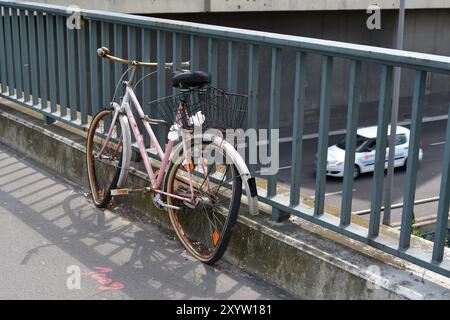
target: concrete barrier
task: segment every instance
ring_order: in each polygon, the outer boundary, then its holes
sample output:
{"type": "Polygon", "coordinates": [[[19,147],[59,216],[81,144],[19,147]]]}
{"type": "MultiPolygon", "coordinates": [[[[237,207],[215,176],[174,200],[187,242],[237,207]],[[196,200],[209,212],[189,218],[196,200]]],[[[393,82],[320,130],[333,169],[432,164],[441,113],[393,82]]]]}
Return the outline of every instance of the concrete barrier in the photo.
{"type": "MultiPolygon", "coordinates": [[[[286,290],[301,299],[450,299],[450,279],[434,273],[322,228],[297,218],[280,223],[271,222],[267,213],[254,217],[248,216],[244,204],[224,259],[245,271],[286,290]]],[[[87,181],[85,165],[85,133],[69,128],[62,124],[43,125],[38,115],[0,98],[0,142],[13,148],[60,175],[86,187],[87,181]]],[[[150,199],[142,195],[133,195],[133,198],[118,199],[127,202],[136,210],[146,215],[156,223],[171,228],[167,213],[155,208],[150,199]]],[[[131,175],[130,184],[143,185],[146,176],[136,168],[131,175]]]]}

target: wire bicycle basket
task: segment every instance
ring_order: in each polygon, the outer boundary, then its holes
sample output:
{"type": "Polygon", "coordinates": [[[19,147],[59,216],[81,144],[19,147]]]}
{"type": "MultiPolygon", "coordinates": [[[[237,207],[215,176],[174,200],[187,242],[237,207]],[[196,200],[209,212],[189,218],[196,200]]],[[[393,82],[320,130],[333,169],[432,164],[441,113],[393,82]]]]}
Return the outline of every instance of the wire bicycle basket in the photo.
{"type": "Polygon", "coordinates": [[[235,130],[241,128],[247,112],[248,106],[248,96],[226,92],[220,89],[208,86],[209,87],[184,90],[177,94],[150,102],[150,108],[156,108],[159,116],[164,122],[169,129],[175,125],[184,129],[193,130],[195,126],[200,126],[204,130],[212,128],[224,131],[228,129],[235,130]]]}

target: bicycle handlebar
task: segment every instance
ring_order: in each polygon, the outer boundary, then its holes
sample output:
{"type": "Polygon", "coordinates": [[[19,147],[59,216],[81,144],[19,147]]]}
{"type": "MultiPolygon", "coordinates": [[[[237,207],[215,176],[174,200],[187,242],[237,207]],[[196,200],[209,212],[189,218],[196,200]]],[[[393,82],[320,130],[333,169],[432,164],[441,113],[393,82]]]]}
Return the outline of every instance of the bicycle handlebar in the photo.
{"type": "MultiPolygon", "coordinates": [[[[134,66],[149,67],[157,67],[159,63],[151,62],[142,62],[133,60],[129,60],[121,58],[111,55],[111,53],[109,49],[105,47],[100,47],[97,51],[98,56],[117,62],[125,64],[134,66]]],[[[185,62],[181,62],[180,67],[183,68],[188,68],[190,67],[190,63],[191,62],[187,61],[185,62]]],[[[165,63],[165,68],[172,68],[174,64],[175,63],[165,63]]]]}

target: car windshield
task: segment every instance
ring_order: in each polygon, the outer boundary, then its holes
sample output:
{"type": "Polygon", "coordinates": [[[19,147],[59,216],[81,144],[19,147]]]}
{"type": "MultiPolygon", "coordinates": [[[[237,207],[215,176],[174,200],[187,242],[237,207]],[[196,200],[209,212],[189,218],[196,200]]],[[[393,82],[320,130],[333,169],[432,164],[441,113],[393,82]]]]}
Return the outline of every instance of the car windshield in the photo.
{"type": "MultiPolygon", "coordinates": [[[[356,143],[356,150],[357,152],[361,150],[366,144],[367,142],[371,140],[371,139],[358,135],[357,134],[356,143]]],[[[344,137],[338,144],[337,142],[337,147],[343,150],[345,150],[346,144],[346,140],[344,137]]]]}

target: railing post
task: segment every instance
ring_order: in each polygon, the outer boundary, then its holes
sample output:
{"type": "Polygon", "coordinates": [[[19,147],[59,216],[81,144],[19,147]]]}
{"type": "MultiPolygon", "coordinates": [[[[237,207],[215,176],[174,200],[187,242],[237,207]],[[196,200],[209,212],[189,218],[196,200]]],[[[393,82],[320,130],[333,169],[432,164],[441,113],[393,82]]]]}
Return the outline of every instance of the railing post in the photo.
{"type": "MultiPolygon", "coordinates": [[[[272,48],[271,76],[270,89],[270,104],[269,119],[268,150],[270,157],[270,166],[273,167],[273,160],[274,156],[279,156],[279,154],[272,154],[272,148],[274,143],[278,145],[278,141],[273,141],[273,130],[279,130],[280,97],[281,83],[281,49],[277,48],[272,48]]],[[[269,174],[267,182],[267,194],[268,198],[276,196],[277,192],[277,174],[269,174]]],[[[273,207],[272,212],[272,220],[277,221],[289,217],[289,215],[282,212],[277,208],[273,207]]]]}
{"type": "MultiPolygon", "coordinates": [[[[120,24],[114,24],[113,30],[114,36],[114,54],[118,56],[123,56],[123,45],[122,40],[123,42],[123,26],[120,24]]],[[[123,64],[119,63],[114,63],[114,79],[117,86],[118,84],[116,100],[120,103],[121,98],[124,93],[124,89],[123,91],[124,86],[120,83],[120,85],[118,82],[124,72],[124,68],[123,64]]],[[[101,45],[104,46],[103,39],[101,45]]]]}
{"type": "Polygon", "coordinates": [[[341,225],[346,226],[350,224],[351,220],[351,214],[353,190],[353,185],[355,165],[355,159],[356,139],[359,110],[360,89],[361,85],[360,81],[361,61],[352,61],[350,72],[350,76],[348,100],[347,125],[345,152],[344,177],[343,183],[344,187],[342,196],[341,209],[341,225]]]}
{"type": "Polygon", "coordinates": [[[231,92],[235,93],[237,90],[237,84],[238,76],[237,78],[238,70],[238,58],[237,56],[238,52],[237,47],[237,43],[232,41],[231,40],[228,44],[228,66],[227,71],[228,83],[227,88],[228,86],[228,91],[231,92]]]}
{"type": "Polygon", "coordinates": [[[77,94],[76,87],[76,73],[75,54],[75,30],[67,28],[67,34],[66,32],[67,40],[67,61],[71,63],[67,63],[68,71],[68,92],[69,96],[70,118],[71,121],[77,121],[77,105],[76,92],[77,94]]]}
{"type": "Polygon", "coordinates": [[[320,111],[318,149],[316,172],[315,202],[314,209],[314,215],[319,216],[324,213],[325,197],[326,170],[327,164],[328,142],[331,102],[331,98],[330,100],[332,81],[333,57],[329,56],[324,56],[322,62],[321,84],[320,99],[320,111]]]}
{"type": "Polygon", "coordinates": [[[7,91],[6,86],[7,88],[7,64],[5,48],[6,48],[5,35],[4,36],[5,28],[4,30],[5,12],[6,8],[2,7],[0,7],[0,43],[3,45],[0,45],[0,69],[1,89],[1,93],[5,94],[7,91]]]}
{"type": "Polygon", "coordinates": [[[87,109],[88,105],[87,92],[87,75],[86,71],[87,67],[86,54],[86,30],[84,26],[77,31],[78,41],[78,63],[79,69],[78,67],[79,73],[78,71],[79,79],[79,91],[80,117],[81,125],[85,125],[87,122],[87,109]]]}
{"type": "Polygon", "coordinates": [[[12,7],[11,22],[11,28],[13,44],[13,54],[14,60],[13,64],[15,76],[16,92],[16,98],[20,100],[23,96],[22,69],[21,52],[20,48],[21,42],[19,31],[18,23],[19,17],[18,9],[12,7]]]}
{"type": "MultiPolygon", "coordinates": [[[[102,59],[102,84],[101,82],[102,88],[102,95],[103,107],[108,107],[111,101],[111,86],[110,61],[107,59],[102,59]]],[[[110,32],[110,27],[109,23],[105,22],[101,22],[101,42],[102,46],[109,47],[110,43],[110,32]]]]}
{"type": "Polygon", "coordinates": [[[27,18],[26,11],[22,10],[20,14],[20,20],[19,22],[21,43],[20,45],[21,49],[22,65],[22,73],[24,97],[24,102],[28,102],[30,99],[30,94],[31,90],[30,83],[30,74],[29,49],[29,45],[27,25],[27,18]]]}
{"type": "Polygon", "coordinates": [[[89,23],[89,47],[90,53],[89,51],[90,71],[90,79],[91,83],[90,87],[91,99],[91,115],[94,116],[98,112],[100,103],[99,96],[99,84],[98,65],[98,61],[97,48],[98,50],[97,22],[92,20],[89,23]]]}
{"type": "Polygon", "coordinates": [[[291,184],[290,195],[290,206],[295,206],[299,204],[300,200],[301,171],[302,167],[302,154],[303,140],[304,120],[305,98],[306,59],[306,54],[302,52],[296,52],[295,65],[294,99],[293,110],[293,131],[292,154],[291,184]]]}
{"type": "Polygon", "coordinates": [[[37,108],[39,103],[38,76],[38,65],[37,56],[38,54],[36,40],[36,19],[34,11],[28,11],[28,28],[30,56],[31,85],[32,103],[33,108],[37,108]]]}
{"type": "MultiPolygon", "coordinates": [[[[158,64],[157,71],[158,71],[157,76],[157,97],[162,98],[167,95],[166,90],[166,74],[165,70],[166,54],[166,32],[159,30],[157,32],[157,60],[158,64]]],[[[156,134],[161,145],[165,145],[167,138],[166,128],[163,126],[159,126],[157,129],[156,134]]]]}
{"type": "Polygon", "coordinates": [[[450,202],[450,188],[449,184],[450,178],[450,106],[449,104],[446,134],[446,143],[444,153],[443,165],[440,189],[438,210],[437,215],[437,221],[435,231],[432,259],[432,263],[440,263],[443,259],[445,242],[448,231],[449,204],[450,202]]]}
{"type": "MultiPolygon", "coordinates": [[[[259,86],[259,47],[255,45],[250,45],[248,54],[249,56],[248,83],[248,91],[249,101],[247,117],[247,130],[254,130],[254,136],[257,137],[258,120],[259,86]]],[[[247,146],[246,150],[247,161],[249,165],[249,169],[252,176],[255,176],[256,166],[256,155],[250,155],[250,151],[253,150],[257,153],[257,149],[250,148],[249,141],[248,137],[246,142],[247,146]],[[255,163],[250,163],[249,159],[250,160],[255,161],[255,163]]]]}
{"type": "Polygon", "coordinates": [[[211,76],[211,85],[215,87],[217,87],[218,75],[218,69],[217,71],[218,63],[218,44],[216,39],[210,38],[208,40],[208,71],[211,76]]]}
{"type": "Polygon", "coordinates": [[[374,169],[374,175],[372,187],[372,195],[371,210],[369,226],[368,237],[373,238],[377,237],[379,233],[381,204],[382,204],[383,186],[387,140],[388,125],[391,117],[391,102],[392,80],[392,66],[388,66],[384,65],[382,70],[381,77],[379,102],[378,113],[378,124],[376,142],[376,149],[374,169]]]}
{"type": "MultiPolygon", "coordinates": [[[[66,117],[67,115],[68,98],[67,93],[67,86],[66,73],[67,75],[66,67],[67,69],[66,60],[66,52],[67,48],[65,46],[64,35],[66,27],[65,20],[63,16],[56,16],[56,28],[57,44],[58,52],[57,56],[58,62],[58,79],[60,103],[60,113],[61,117],[66,117]]],[[[92,84],[93,85],[98,86],[97,82],[92,84]]]]}
{"type": "Polygon", "coordinates": [[[197,36],[193,35],[191,35],[190,38],[190,56],[191,70],[194,71],[198,70],[199,66],[199,60],[200,62],[199,55],[199,40],[197,36]]]}
{"type": "Polygon", "coordinates": [[[45,31],[44,14],[38,11],[37,16],[37,25],[38,47],[39,73],[39,81],[41,105],[41,110],[46,110],[48,107],[48,98],[47,93],[48,89],[47,74],[47,62],[46,51],[47,47],[46,42],[45,31]]]}
{"type": "Polygon", "coordinates": [[[399,247],[401,250],[405,250],[409,247],[410,243],[412,220],[413,216],[414,204],[419,156],[419,149],[421,128],[424,105],[426,75],[426,71],[417,71],[416,74],[414,89],[410,134],[408,150],[407,167],[404,196],[404,204],[402,212],[402,222],[401,226],[399,247]]]}
{"type": "Polygon", "coordinates": [[[4,10],[4,22],[5,42],[6,60],[7,68],[7,72],[8,96],[14,96],[15,92],[14,69],[13,70],[14,65],[13,56],[12,42],[11,27],[11,9],[7,6],[4,10]]]}

